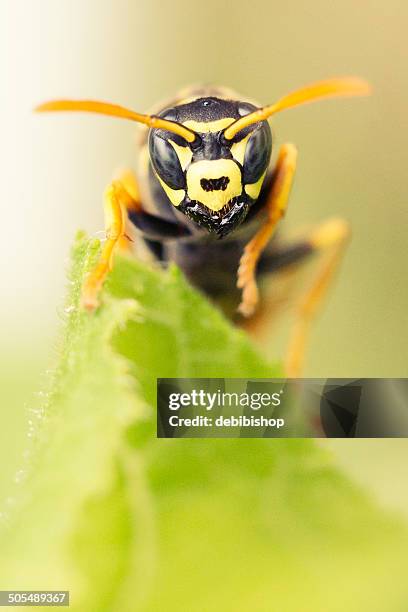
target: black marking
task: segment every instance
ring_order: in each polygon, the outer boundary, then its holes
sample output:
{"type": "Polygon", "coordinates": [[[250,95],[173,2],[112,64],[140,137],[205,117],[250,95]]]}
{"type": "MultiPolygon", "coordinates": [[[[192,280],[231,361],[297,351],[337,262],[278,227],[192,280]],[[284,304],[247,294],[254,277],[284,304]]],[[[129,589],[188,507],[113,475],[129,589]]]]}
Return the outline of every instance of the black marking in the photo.
{"type": "Polygon", "coordinates": [[[162,242],[160,241],[154,241],[149,239],[144,236],[143,239],[146,245],[150,251],[155,257],[157,260],[162,261],[164,260],[164,246],[162,242]]]}
{"type": "Polygon", "coordinates": [[[272,251],[264,253],[258,265],[258,273],[272,273],[304,260],[315,251],[308,241],[300,241],[295,243],[281,246],[281,245],[275,247],[272,251]]]}
{"type": "Polygon", "coordinates": [[[142,210],[138,211],[130,210],[128,214],[130,222],[143,233],[144,237],[151,240],[162,241],[191,235],[191,234],[187,227],[178,223],[171,223],[159,217],[150,214],[142,210]]]}
{"type": "MultiPolygon", "coordinates": [[[[238,119],[242,116],[240,112],[242,112],[243,103],[235,100],[226,100],[211,96],[200,98],[188,103],[175,106],[171,108],[163,110],[158,116],[181,123],[191,120],[199,122],[210,122],[229,117],[238,119]]],[[[245,104],[248,108],[248,113],[258,109],[255,105],[245,104]]]]}
{"type": "Polygon", "coordinates": [[[221,137],[223,133],[219,131],[217,132],[202,133],[199,146],[198,146],[193,149],[193,155],[192,162],[203,160],[229,159],[233,159],[229,143],[223,143],[221,137]]]}
{"type": "Polygon", "coordinates": [[[200,182],[202,189],[207,192],[216,191],[220,190],[225,191],[230,181],[229,177],[223,176],[216,179],[209,179],[203,178],[200,182]]]}
{"type": "Polygon", "coordinates": [[[219,238],[223,238],[242,223],[246,217],[250,208],[254,201],[246,195],[242,195],[231,199],[220,211],[213,211],[200,202],[195,200],[189,200],[187,196],[178,208],[182,212],[201,227],[205,228],[210,234],[214,234],[219,238]]]}

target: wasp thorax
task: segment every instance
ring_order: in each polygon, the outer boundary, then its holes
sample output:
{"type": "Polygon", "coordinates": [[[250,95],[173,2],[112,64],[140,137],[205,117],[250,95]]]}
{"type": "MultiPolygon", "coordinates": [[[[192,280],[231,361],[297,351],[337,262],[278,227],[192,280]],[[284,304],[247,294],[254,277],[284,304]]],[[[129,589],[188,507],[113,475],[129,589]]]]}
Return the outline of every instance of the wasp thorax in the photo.
{"type": "Polygon", "coordinates": [[[218,159],[216,160],[202,160],[191,164],[188,169],[186,174],[187,188],[187,194],[190,200],[199,202],[211,210],[215,211],[219,211],[225,206],[234,198],[241,195],[243,187],[241,170],[235,161],[227,159],[218,159]]]}

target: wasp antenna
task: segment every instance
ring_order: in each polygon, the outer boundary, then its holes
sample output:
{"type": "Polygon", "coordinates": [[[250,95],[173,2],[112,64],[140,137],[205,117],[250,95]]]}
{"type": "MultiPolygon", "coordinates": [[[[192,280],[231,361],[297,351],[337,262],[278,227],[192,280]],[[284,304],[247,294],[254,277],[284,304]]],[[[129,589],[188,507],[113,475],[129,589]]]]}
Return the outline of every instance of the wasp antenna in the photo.
{"type": "Polygon", "coordinates": [[[117,117],[141,123],[151,128],[168,130],[180,136],[190,143],[196,140],[196,134],[191,130],[176,122],[171,121],[154,116],[141,114],[121,106],[103,102],[91,100],[77,100],[61,99],[59,100],[51,101],[41,104],[33,109],[37,112],[57,112],[61,111],[88,112],[117,117]]]}
{"type": "Polygon", "coordinates": [[[372,90],[370,84],[366,81],[357,77],[337,77],[331,79],[315,82],[291,93],[283,97],[275,103],[257,110],[239,119],[228,127],[224,132],[224,136],[227,140],[231,140],[240,131],[250,125],[267,119],[274,114],[281,111],[289,108],[319,100],[325,98],[369,95],[372,90]]]}

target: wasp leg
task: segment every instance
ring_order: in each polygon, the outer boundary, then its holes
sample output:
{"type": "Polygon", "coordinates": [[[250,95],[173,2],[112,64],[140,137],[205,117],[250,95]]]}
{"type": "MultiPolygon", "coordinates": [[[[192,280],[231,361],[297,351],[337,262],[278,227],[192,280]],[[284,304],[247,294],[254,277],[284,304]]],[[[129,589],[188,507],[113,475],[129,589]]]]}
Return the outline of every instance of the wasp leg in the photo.
{"type": "Polygon", "coordinates": [[[123,248],[128,248],[129,241],[126,235],[125,230],[128,210],[141,210],[136,181],[129,172],[125,172],[119,179],[113,181],[107,188],[104,195],[104,209],[105,217],[106,239],[97,263],[86,279],[82,289],[81,305],[88,310],[94,310],[99,304],[99,294],[105,279],[112,266],[113,255],[116,247],[123,248]]]}
{"type": "Polygon", "coordinates": [[[291,144],[286,144],[281,147],[272,183],[266,201],[265,206],[267,217],[264,223],[255,235],[245,247],[238,269],[237,287],[242,289],[242,298],[238,310],[243,316],[248,317],[252,315],[259,300],[259,293],[255,277],[256,265],[262,253],[273,234],[279,221],[285,213],[296,166],[297,152],[296,147],[291,144]]]}
{"type": "Polygon", "coordinates": [[[306,242],[314,250],[322,253],[322,262],[311,285],[301,298],[297,307],[296,318],[291,334],[285,361],[285,372],[288,377],[299,377],[303,364],[306,345],[311,324],[318,308],[322,302],[343,254],[350,234],[349,224],[342,219],[330,219],[312,231],[306,242]]]}
{"type": "Polygon", "coordinates": [[[255,314],[249,318],[241,319],[239,325],[253,337],[262,343],[267,328],[269,332],[273,322],[275,326],[279,317],[291,305],[298,283],[299,271],[315,252],[306,239],[301,238],[286,244],[281,244],[268,253],[264,252],[258,264],[258,273],[267,283],[263,290],[263,295],[255,314]]]}
{"type": "Polygon", "coordinates": [[[112,266],[114,252],[118,250],[130,250],[131,239],[126,233],[129,223],[139,231],[148,247],[151,248],[168,239],[172,239],[190,235],[190,231],[185,227],[179,224],[170,222],[151,214],[144,210],[140,199],[139,190],[136,179],[131,171],[126,170],[119,173],[117,178],[107,188],[104,195],[105,225],[107,238],[97,263],[85,281],[82,290],[82,297],[81,302],[82,306],[89,310],[94,310],[99,304],[98,296],[106,277],[112,266]]]}
{"type": "MultiPolygon", "coordinates": [[[[124,225],[126,229],[128,217],[132,214],[136,214],[142,211],[142,207],[139,188],[134,173],[127,168],[116,173],[116,181],[120,184],[124,191],[123,196],[123,215],[124,225]]],[[[131,240],[125,232],[120,238],[115,249],[123,251],[131,251],[131,240]]]]}

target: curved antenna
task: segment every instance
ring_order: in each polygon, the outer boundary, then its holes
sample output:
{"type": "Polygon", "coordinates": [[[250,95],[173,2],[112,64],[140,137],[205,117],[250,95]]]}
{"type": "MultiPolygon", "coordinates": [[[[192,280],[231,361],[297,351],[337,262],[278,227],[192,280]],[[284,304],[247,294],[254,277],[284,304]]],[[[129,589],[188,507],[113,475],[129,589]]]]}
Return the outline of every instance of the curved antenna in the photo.
{"type": "Polygon", "coordinates": [[[163,129],[175,133],[190,143],[196,140],[196,134],[191,130],[178,123],[155,116],[138,113],[118,105],[92,100],[77,100],[62,99],[58,100],[42,103],[34,109],[37,112],[82,111],[95,113],[127,119],[144,124],[153,129],[163,129]]]}
{"type": "Polygon", "coordinates": [[[252,124],[265,120],[276,113],[286,109],[325,98],[352,96],[362,96],[371,94],[371,87],[368,82],[357,77],[339,77],[316,82],[295,91],[283,97],[274,104],[261,108],[239,119],[229,126],[224,132],[224,137],[228,140],[233,139],[238,132],[252,124]]]}

